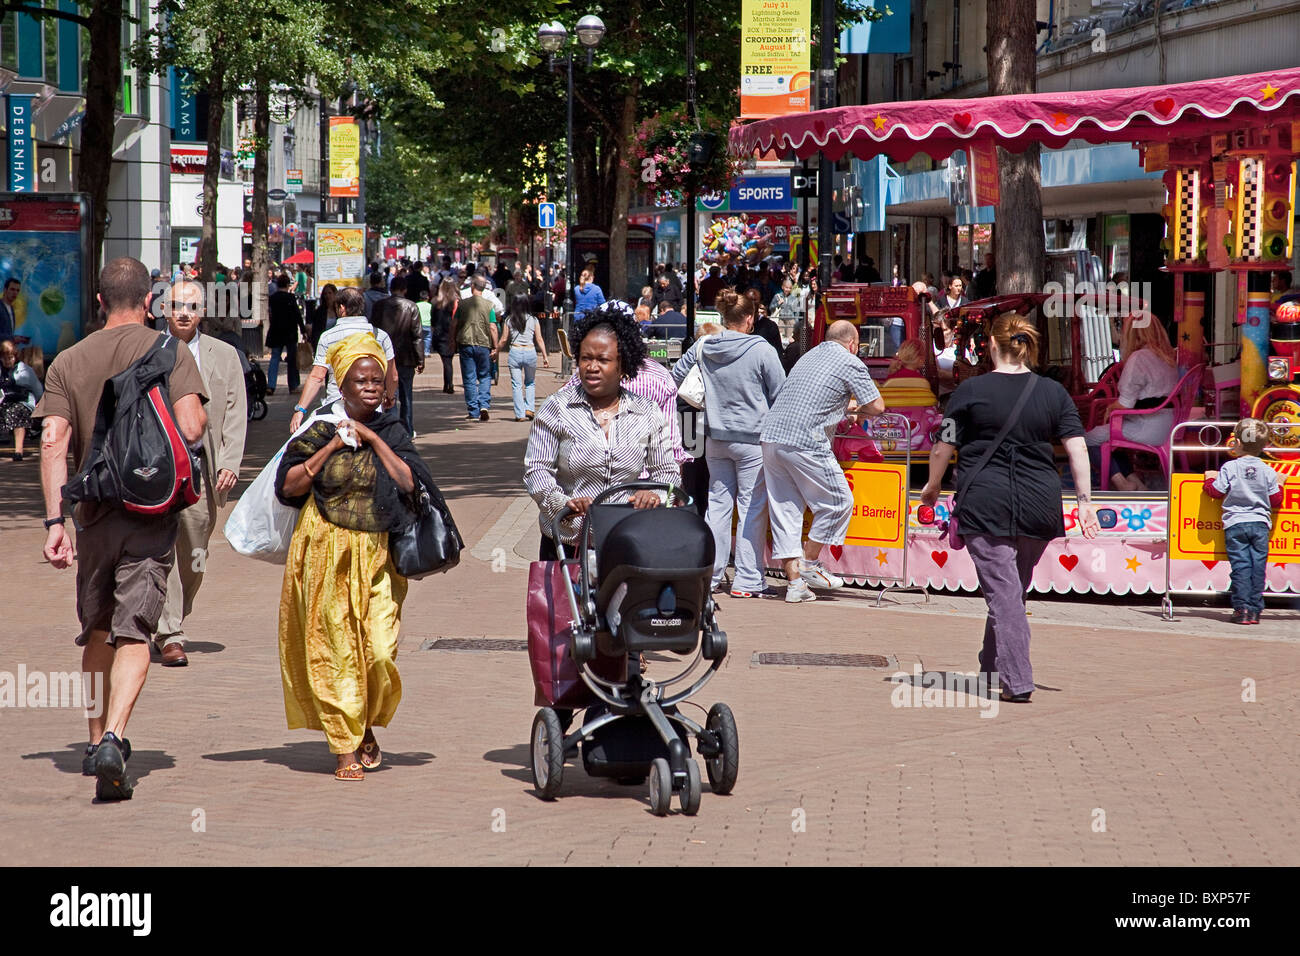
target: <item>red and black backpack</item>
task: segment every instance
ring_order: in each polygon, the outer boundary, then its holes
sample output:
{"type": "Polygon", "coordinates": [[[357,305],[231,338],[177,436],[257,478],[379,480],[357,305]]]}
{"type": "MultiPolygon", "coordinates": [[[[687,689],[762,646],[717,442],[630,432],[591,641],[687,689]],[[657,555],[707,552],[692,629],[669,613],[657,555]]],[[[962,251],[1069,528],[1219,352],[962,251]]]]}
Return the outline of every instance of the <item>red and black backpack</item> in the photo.
{"type": "Polygon", "coordinates": [[[139,514],[162,515],[173,513],[197,502],[201,492],[201,465],[197,456],[191,452],[173,417],[168,385],[176,360],[178,339],[163,332],[145,356],[105,382],[98,407],[91,450],[83,469],[62,488],[63,499],[69,502],[94,501],[139,514]]]}

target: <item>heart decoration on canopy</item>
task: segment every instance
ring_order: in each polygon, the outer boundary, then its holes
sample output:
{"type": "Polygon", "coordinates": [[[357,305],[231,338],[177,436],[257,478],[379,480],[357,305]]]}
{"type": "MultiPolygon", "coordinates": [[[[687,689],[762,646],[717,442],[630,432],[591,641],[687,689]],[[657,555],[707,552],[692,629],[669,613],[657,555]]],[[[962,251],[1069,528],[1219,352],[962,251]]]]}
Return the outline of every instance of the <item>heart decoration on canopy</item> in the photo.
{"type": "Polygon", "coordinates": [[[1158,113],[1167,118],[1173,113],[1176,106],[1175,100],[1171,97],[1167,97],[1156,100],[1153,105],[1158,113]]]}

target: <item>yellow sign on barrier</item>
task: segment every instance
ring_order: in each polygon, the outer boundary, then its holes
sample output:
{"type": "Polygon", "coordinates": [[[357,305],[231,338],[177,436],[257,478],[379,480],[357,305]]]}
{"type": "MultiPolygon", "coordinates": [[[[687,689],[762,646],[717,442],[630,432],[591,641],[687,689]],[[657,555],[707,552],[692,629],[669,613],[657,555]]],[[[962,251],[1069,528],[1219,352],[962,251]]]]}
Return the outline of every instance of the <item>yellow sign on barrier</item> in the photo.
{"type": "Polygon", "coordinates": [[[844,470],[853,496],[853,508],[845,543],[886,548],[901,548],[904,543],[907,507],[907,471],[904,465],[856,461],[844,470]]]}
{"type": "MultiPolygon", "coordinates": [[[[1170,559],[1181,560],[1217,561],[1227,560],[1221,516],[1221,503],[1204,492],[1204,474],[1175,473],[1171,479],[1171,503],[1169,529],[1170,559]]],[[[1300,563],[1300,479],[1280,477],[1284,481],[1282,506],[1274,515],[1268,558],[1270,563],[1300,563]]]]}

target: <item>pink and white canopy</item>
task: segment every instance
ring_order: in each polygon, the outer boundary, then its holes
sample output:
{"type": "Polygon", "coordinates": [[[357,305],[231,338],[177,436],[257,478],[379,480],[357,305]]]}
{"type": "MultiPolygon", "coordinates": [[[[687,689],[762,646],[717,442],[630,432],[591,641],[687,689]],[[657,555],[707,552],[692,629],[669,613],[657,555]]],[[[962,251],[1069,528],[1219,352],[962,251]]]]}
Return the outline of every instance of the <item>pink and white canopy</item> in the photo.
{"type": "Polygon", "coordinates": [[[863,159],[882,154],[901,162],[920,152],[939,160],[974,143],[992,142],[1014,152],[1034,142],[1057,148],[1076,138],[1092,143],[1165,141],[1194,138],[1251,127],[1300,120],[1300,68],[1160,86],[1090,91],[994,96],[972,99],[932,99],[844,107],[779,117],[731,128],[730,151],[742,157],[774,150],[804,158],[820,152],[835,160],[848,153],[863,159]]]}

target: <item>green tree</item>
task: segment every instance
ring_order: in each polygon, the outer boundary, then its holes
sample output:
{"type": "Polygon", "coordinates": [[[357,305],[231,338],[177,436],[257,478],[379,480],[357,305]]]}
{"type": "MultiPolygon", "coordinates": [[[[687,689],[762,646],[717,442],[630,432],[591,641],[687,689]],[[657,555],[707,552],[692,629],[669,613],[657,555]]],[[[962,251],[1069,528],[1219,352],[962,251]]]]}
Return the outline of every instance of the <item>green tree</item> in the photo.
{"type": "MultiPolygon", "coordinates": [[[[585,4],[542,0],[525,8],[482,9],[481,4],[455,0],[444,5],[445,30],[439,37],[447,67],[427,78],[439,104],[431,110],[416,110],[399,103],[387,114],[414,143],[497,184],[516,202],[529,193],[521,187],[540,148],[545,151],[547,169],[558,186],[564,176],[565,78],[561,71],[551,72],[535,38],[538,26],[559,19],[571,33],[569,52],[575,56],[574,184],[579,221],[606,229],[611,234],[611,294],[620,294],[626,285],[627,211],[637,183],[624,163],[638,121],[682,105],[685,99],[685,29],[682,0],[606,0],[585,4]],[[577,19],[588,12],[599,14],[608,29],[589,70],[572,34],[577,19]]],[[[700,109],[728,116],[738,112],[740,5],[736,0],[696,0],[697,100],[700,109]]],[[[865,7],[865,0],[838,0],[841,23],[882,15],[865,7]]]]}
{"type": "Polygon", "coordinates": [[[332,99],[359,89],[363,103],[369,91],[400,86],[414,99],[428,101],[433,93],[421,77],[434,71],[441,59],[432,51],[430,17],[438,10],[438,0],[408,0],[402,12],[380,5],[359,16],[355,5],[337,0],[264,0],[256,4],[226,0],[156,0],[159,25],[135,50],[137,60],[153,70],[172,65],[184,69],[209,93],[208,160],[205,168],[203,237],[205,278],[215,270],[215,221],[220,132],[225,99],[236,94],[252,97],[254,151],[252,221],[255,318],[265,316],[266,286],[260,279],[269,270],[267,195],[270,101],[272,93],[302,102],[319,94],[332,99]]]}

